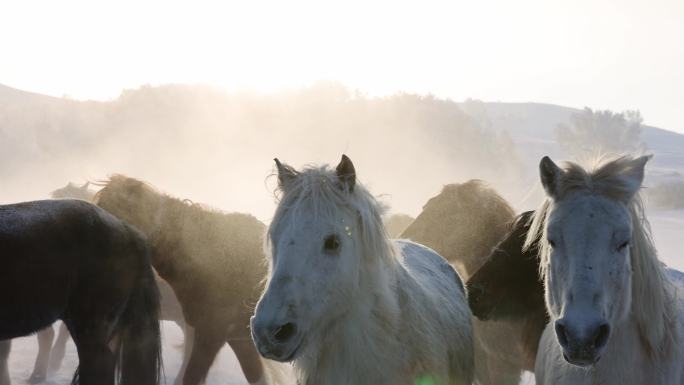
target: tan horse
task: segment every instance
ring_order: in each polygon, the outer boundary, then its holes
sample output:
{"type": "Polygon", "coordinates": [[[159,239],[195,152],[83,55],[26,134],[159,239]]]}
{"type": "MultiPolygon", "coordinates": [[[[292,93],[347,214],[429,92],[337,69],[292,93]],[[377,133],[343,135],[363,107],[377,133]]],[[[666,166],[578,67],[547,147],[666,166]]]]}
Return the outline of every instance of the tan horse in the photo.
{"type": "Polygon", "coordinates": [[[237,357],[249,384],[266,383],[266,372],[250,338],[248,325],[254,306],[263,287],[262,282],[266,275],[262,244],[265,226],[251,215],[223,213],[162,194],[144,182],[120,175],[112,177],[96,195],[95,202],[118,217],[134,225],[146,234],[152,247],[152,263],[159,275],[170,284],[179,299],[185,319],[195,332],[188,333],[186,347],[191,349],[181,370],[184,385],[196,385],[203,382],[217,353],[226,342],[230,345],[237,357]]]}

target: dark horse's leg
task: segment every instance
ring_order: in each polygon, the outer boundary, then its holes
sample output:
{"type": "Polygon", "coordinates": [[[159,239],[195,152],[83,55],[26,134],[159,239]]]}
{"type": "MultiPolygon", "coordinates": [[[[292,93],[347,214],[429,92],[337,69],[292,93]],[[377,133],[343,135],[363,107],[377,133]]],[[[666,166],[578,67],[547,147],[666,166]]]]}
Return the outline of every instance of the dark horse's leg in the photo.
{"type": "Polygon", "coordinates": [[[107,342],[107,334],[103,327],[99,327],[103,322],[94,321],[90,325],[82,323],[75,324],[71,322],[69,325],[70,331],[77,348],[79,360],[78,374],[79,380],[79,385],[114,385],[115,381],[115,371],[116,355],[110,348],[107,342]]]}
{"type": "Polygon", "coordinates": [[[65,323],[62,322],[59,331],[58,336],[55,342],[51,352],[50,357],[48,368],[48,373],[53,374],[57,372],[61,366],[63,359],[65,355],[65,348],[67,343],[70,336],[68,329],[65,323]]]}
{"type": "Polygon", "coordinates": [[[249,384],[257,384],[261,385],[266,383],[264,376],[264,371],[260,357],[250,337],[228,340],[228,342],[235,354],[241,366],[243,373],[249,384]]]}
{"type": "Polygon", "coordinates": [[[8,366],[8,361],[9,355],[11,348],[11,340],[2,340],[0,343],[0,385],[10,385],[10,380],[8,366]]]}
{"type": "Polygon", "coordinates": [[[221,347],[225,344],[226,338],[225,327],[226,323],[223,322],[215,324],[198,326],[195,329],[192,351],[183,379],[183,385],[197,385],[203,383],[214,360],[221,347]]]}
{"type": "Polygon", "coordinates": [[[39,349],[36,359],[33,371],[28,380],[28,383],[35,384],[45,381],[47,378],[47,374],[48,362],[50,358],[53,339],[54,339],[54,332],[52,325],[37,332],[37,337],[39,349]]]}

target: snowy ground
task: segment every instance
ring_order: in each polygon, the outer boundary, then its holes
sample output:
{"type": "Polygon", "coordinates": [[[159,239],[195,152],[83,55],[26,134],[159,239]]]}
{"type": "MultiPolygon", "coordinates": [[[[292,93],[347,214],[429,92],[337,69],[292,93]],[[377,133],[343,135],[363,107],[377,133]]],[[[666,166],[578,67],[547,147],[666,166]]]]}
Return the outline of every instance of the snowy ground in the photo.
{"type": "MultiPolygon", "coordinates": [[[[670,266],[680,270],[684,270],[684,255],[681,251],[680,243],[684,235],[684,210],[678,211],[652,211],[648,213],[661,259],[670,266]]],[[[9,365],[13,384],[24,384],[32,371],[37,350],[37,343],[35,335],[14,340],[9,365]]],[[[236,359],[230,348],[226,345],[221,351],[210,371],[207,381],[207,385],[247,385],[236,359]]],[[[183,341],[182,333],[176,324],[171,322],[163,322],[163,345],[164,365],[166,376],[166,384],[173,384],[182,360],[182,350],[178,347],[183,341]]],[[[44,384],[46,385],[64,385],[69,384],[77,363],[76,352],[72,340],[68,344],[64,363],[60,371],[44,384]]],[[[528,373],[520,384],[528,385],[534,384],[533,377],[528,373]]]]}
{"type": "MultiPolygon", "coordinates": [[[[11,378],[13,385],[25,384],[32,371],[37,350],[37,340],[34,335],[13,340],[12,349],[9,365],[11,378]]],[[[164,368],[166,376],[166,384],[173,385],[182,361],[182,349],[178,347],[183,341],[183,336],[179,327],[175,323],[164,321],[162,327],[164,368]]],[[[209,373],[207,380],[207,385],[243,385],[247,384],[232,350],[226,344],[219,354],[209,373]]],[[[74,342],[70,340],[67,346],[64,362],[58,373],[43,384],[48,385],[69,385],[78,361],[74,342]]]]}

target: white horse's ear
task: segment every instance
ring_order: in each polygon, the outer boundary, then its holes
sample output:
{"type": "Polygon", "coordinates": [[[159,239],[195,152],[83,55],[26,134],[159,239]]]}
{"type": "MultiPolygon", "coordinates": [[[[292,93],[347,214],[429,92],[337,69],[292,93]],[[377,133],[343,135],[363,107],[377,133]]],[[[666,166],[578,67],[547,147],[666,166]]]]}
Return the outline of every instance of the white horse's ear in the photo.
{"type": "Polygon", "coordinates": [[[547,195],[551,198],[555,199],[558,195],[559,191],[560,178],[561,178],[563,172],[561,168],[556,165],[548,156],[544,156],[541,160],[539,165],[540,175],[541,182],[547,195]]]}
{"type": "Polygon", "coordinates": [[[642,185],[645,174],[645,166],[648,161],[652,158],[652,155],[645,155],[647,156],[642,156],[631,161],[629,167],[628,166],[622,176],[624,179],[628,187],[630,195],[630,199],[638,192],[642,185]]]}
{"type": "Polygon", "coordinates": [[[290,166],[286,164],[282,164],[276,157],[274,160],[276,164],[278,175],[279,186],[281,190],[285,191],[295,179],[297,177],[297,173],[295,169],[290,166]]]}
{"type": "Polygon", "coordinates": [[[336,173],[340,182],[341,186],[344,191],[345,187],[349,192],[352,192],[354,188],[356,180],[356,175],[354,166],[351,160],[347,156],[343,154],[340,162],[336,168],[336,173]]]}
{"type": "Polygon", "coordinates": [[[87,181],[86,182],[81,188],[82,190],[87,191],[89,187],[90,183],[91,182],[87,181]]]}

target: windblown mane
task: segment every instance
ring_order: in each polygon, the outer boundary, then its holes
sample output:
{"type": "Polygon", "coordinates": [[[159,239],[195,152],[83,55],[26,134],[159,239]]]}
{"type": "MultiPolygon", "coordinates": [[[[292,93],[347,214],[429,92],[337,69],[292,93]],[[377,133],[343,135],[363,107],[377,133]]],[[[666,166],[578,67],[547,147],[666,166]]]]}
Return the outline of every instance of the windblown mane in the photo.
{"type": "MultiPolygon", "coordinates": [[[[570,162],[565,164],[564,173],[558,185],[558,196],[561,200],[566,193],[581,190],[607,197],[621,202],[627,206],[631,217],[633,228],[632,240],[630,244],[630,250],[632,273],[632,297],[631,314],[635,317],[642,341],[652,357],[666,355],[672,347],[672,342],[677,339],[676,328],[672,321],[676,319],[676,306],[671,283],[667,277],[657,256],[657,252],[652,239],[650,225],[645,215],[641,198],[638,193],[632,197],[631,192],[636,189],[624,175],[632,170],[634,157],[622,156],[617,158],[598,160],[587,170],[578,164],[570,162]]],[[[550,249],[546,234],[546,229],[552,200],[547,198],[535,212],[526,240],[525,247],[531,247],[539,240],[540,272],[542,278],[546,276],[550,249]]]]}
{"type": "Polygon", "coordinates": [[[280,190],[280,202],[268,231],[267,244],[267,253],[270,253],[270,235],[284,223],[286,217],[293,222],[297,221],[298,213],[303,206],[308,205],[312,209],[315,216],[321,216],[325,218],[335,218],[338,214],[338,207],[348,206],[358,213],[358,223],[347,224],[347,231],[359,231],[361,236],[365,258],[382,258],[386,261],[396,261],[396,255],[390,243],[382,218],[385,208],[360,183],[356,183],[352,191],[343,190],[334,171],[327,166],[310,166],[297,173],[297,177],[287,186],[286,191],[280,190]],[[284,215],[290,211],[293,215],[284,215]]]}

